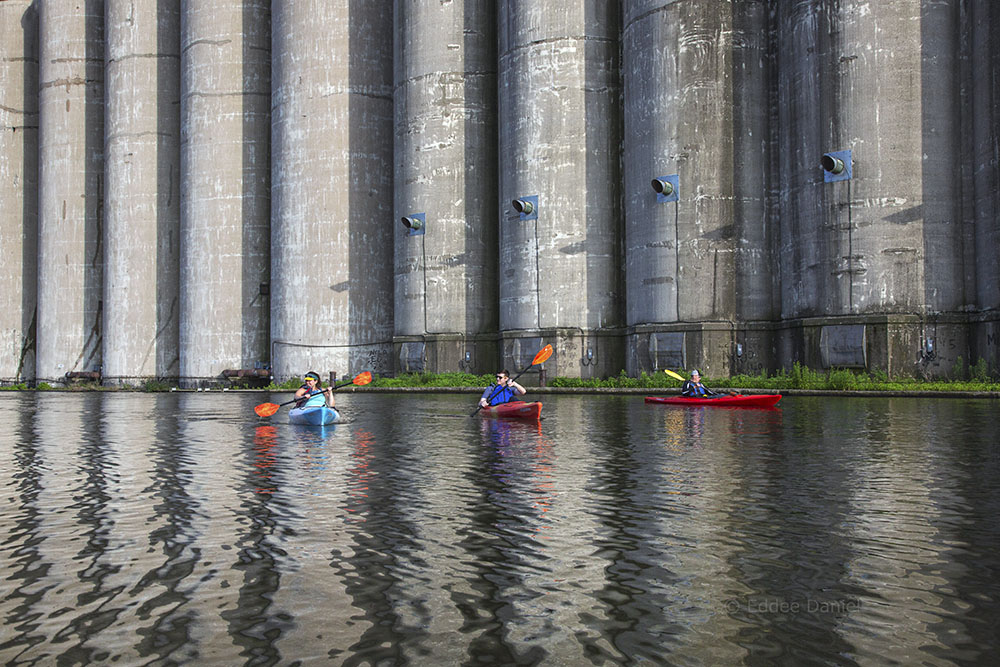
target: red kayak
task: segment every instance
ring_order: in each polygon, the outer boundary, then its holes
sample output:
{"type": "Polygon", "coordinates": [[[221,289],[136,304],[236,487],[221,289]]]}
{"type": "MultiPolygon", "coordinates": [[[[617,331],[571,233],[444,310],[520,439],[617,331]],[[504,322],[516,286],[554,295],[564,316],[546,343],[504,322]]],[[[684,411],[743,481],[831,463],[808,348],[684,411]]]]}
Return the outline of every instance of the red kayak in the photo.
{"type": "Polygon", "coordinates": [[[646,403],[661,403],[677,405],[700,406],[752,407],[773,407],[781,398],[780,394],[772,395],[739,395],[735,396],[727,395],[716,397],[686,397],[682,396],[656,397],[648,396],[644,399],[646,403]]]}
{"type": "Polygon", "coordinates": [[[481,409],[481,414],[489,418],[513,418],[535,420],[539,419],[542,407],[542,403],[538,402],[531,402],[513,401],[481,409]]]}

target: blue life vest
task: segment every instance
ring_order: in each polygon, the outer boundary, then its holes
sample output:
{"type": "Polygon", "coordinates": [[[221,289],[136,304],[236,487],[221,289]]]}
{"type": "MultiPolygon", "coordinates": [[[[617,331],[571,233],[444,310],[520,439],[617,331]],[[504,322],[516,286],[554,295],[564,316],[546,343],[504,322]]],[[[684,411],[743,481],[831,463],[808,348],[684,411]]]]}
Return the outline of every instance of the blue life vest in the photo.
{"type": "Polygon", "coordinates": [[[481,397],[487,400],[491,406],[509,402],[515,399],[518,394],[514,393],[513,387],[507,386],[501,387],[494,383],[485,389],[481,397]]]}

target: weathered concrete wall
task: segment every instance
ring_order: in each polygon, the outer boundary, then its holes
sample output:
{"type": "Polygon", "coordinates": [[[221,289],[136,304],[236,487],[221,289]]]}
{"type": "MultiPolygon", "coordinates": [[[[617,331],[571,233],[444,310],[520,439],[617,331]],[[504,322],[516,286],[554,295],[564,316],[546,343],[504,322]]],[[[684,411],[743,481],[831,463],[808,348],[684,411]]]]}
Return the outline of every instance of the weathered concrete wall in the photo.
{"type": "Polygon", "coordinates": [[[395,254],[395,325],[397,369],[441,371],[460,369],[486,373],[495,366],[497,319],[497,231],[496,7],[493,1],[468,0],[445,3],[419,3],[395,1],[395,212],[393,230],[395,254]],[[411,235],[399,220],[415,213],[426,214],[425,234],[411,235]],[[413,345],[423,352],[414,354],[413,345]]]}
{"type": "Polygon", "coordinates": [[[969,299],[974,313],[973,342],[969,360],[973,364],[980,358],[985,359],[994,375],[1000,374],[1000,263],[996,260],[1000,245],[1000,117],[1000,5],[994,2],[969,2],[969,14],[965,24],[970,60],[969,67],[971,79],[967,102],[971,160],[970,186],[973,193],[971,211],[974,227],[970,266],[972,275],[969,299]]]}
{"type": "MultiPolygon", "coordinates": [[[[684,350],[698,340],[694,357],[707,373],[727,374],[736,357],[736,333],[746,320],[767,321],[774,316],[770,242],[773,235],[767,208],[769,142],[767,104],[769,87],[767,51],[767,8],[765,2],[665,2],[661,0],[633,0],[625,3],[623,34],[625,132],[624,159],[628,324],[632,329],[628,371],[654,370],[666,338],[650,341],[647,337],[666,331],[686,331],[684,350]],[[663,201],[651,187],[651,180],[675,175],[678,179],[678,201],[663,201]],[[703,329],[683,324],[696,322],[714,323],[703,329]]],[[[768,344],[766,334],[760,343],[753,337],[755,347],[768,344]]]]}
{"type": "MultiPolygon", "coordinates": [[[[778,213],[781,223],[782,318],[837,315],[927,314],[961,311],[965,305],[958,96],[958,2],[924,3],[918,1],[880,3],[861,1],[832,5],[822,2],[776,3],[777,30],[779,185],[778,213]],[[851,149],[853,178],[826,184],[818,161],[825,152],[851,149]]],[[[789,365],[795,358],[782,358],[789,365]]]]}
{"type": "Polygon", "coordinates": [[[961,226],[957,124],[956,36],[957,2],[926,4],[915,0],[892,3],[857,1],[833,6],[820,2],[778,4],[779,127],[782,133],[782,236],[783,316],[790,317],[820,314],[921,313],[960,309],[963,304],[961,226]],[[852,149],[853,179],[826,184],[818,161],[824,152],[852,149]]]}
{"type": "Polygon", "coordinates": [[[38,115],[37,102],[38,70],[38,14],[29,0],[8,0],[0,4],[0,138],[0,268],[0,381],[23,381],[33,379],[35,374],[34,323],[37,286],[37,168],[38,115]]]}
{"type": "Polygon", "coordinates": [[[189,0],[183,4],[181,44],[182,92],[180,367],[182,377],[189,383],[216,379],[223,370],[249,368],[268,359],[268,300],[260,286],[269,283],[269,237],[270,38],[269,3],[265,0],[189,0]]]}
{"type": "MultiPolygon", "coordinates": [[[[622,326],[624,317],[621,272],[620,183],[619,150],[620,140],[619,3],[590,0],[579,2],[503,2],[499,9],[500,241],[500,328],[506,341],[508,332],[573,329],[582,346],[598,331],[622,326]],[[521,220],[511,206],[512,200],[528,196],[538,196],[537,219],[521,220]]],[[[576,354],[560,354],[550,373],[571,375],[598,375],[621,367],[623,356],[616,351],[606,357],[587,360],[576,354]]],[[[505,365],[516,366],[512,343],[504,345],[505,365]]]]}
{"type": "Polygon", "coordinates": [[[106,191],[104,227],[105,239],[103,381],[107,384],[133,384],[153,378],[178,378],[180,371],[179,363],[180,149],[180,0],[141,4],[130,0],[106,0],[106,38],[105,173],[106,191]]]}
{"type": "Polygon", "coordinates": [[[310,369],[342,375],[367,370],[384,374],[393,372],[393,234],[400,222],[393,220],[392,2],[365,0],[334,3],[313,0],[276,5],[273,12],[272,313],[273,374],[279,379],[298,376],[310,369]]]}
{"type": "Polygon", "coordinates": [[[39,4],[40,57],[39,70],[39,214],[36,379],[40,382],[62,382],[68,372],[93,372],[101,365],[102,226],[103,178],[103,130],[104,4],[102,0],[47,0],[39,4]]]}

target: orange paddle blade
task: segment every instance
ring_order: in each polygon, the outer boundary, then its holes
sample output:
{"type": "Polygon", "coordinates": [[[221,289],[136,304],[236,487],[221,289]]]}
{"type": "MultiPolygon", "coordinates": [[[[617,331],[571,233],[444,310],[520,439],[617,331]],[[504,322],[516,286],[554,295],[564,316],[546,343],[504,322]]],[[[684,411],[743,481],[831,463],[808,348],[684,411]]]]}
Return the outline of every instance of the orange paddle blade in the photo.
{"type": "Polygon", "coordinates": [[[279,409],[279,405],[272,403],[265,403],[256,406],[254,410],[257,415],[263,417],[268,417],[272,415],[279,409]]]}
{"type": "Polygon", "coordinates": [[[551,344],[548,344],[541,350],[537,353],[533,360],[531,365],[536,365],[544,362],[552,355],[553,351],[551,344]]]}
{"type": "Polygon", "coordinates": [[[360,386],[368,384],[372,381],[372,377],[371,372],[365,371],[354,378],[352,383],[360,386]]]}

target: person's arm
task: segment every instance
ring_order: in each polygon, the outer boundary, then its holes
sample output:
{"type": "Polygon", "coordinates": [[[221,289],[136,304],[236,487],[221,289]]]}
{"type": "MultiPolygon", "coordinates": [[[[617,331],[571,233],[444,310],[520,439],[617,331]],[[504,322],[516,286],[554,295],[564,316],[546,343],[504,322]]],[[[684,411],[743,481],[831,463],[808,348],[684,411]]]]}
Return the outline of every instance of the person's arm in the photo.
{"type": "Polygon", "coordinates": [[[693,393],[693,389],[691,381],[686,380],[682,386],[681,394],[684,396],[691,396],[693,393]]]}
{"type": "Polygon", "coordinates": [[[484,390],[481,396],[479,403],[480,407],[488,407],[489,404],[487,400],[491,394],[496,384],[491,384],[484,390]]]}
{"type": "Polygon", "coordinates": [[[335,401],[334,394],[332,386],[323,390],[326,395],[326,400],[328,407],[333,408],[335,407],[335,401]]]}
{"type": "Polygon", "coordinates": [[[508,384],[512,391],[513,395],[523,395],[526,393],[526,389],[521,385],[515,381],[511,380],[508,384]]]}

